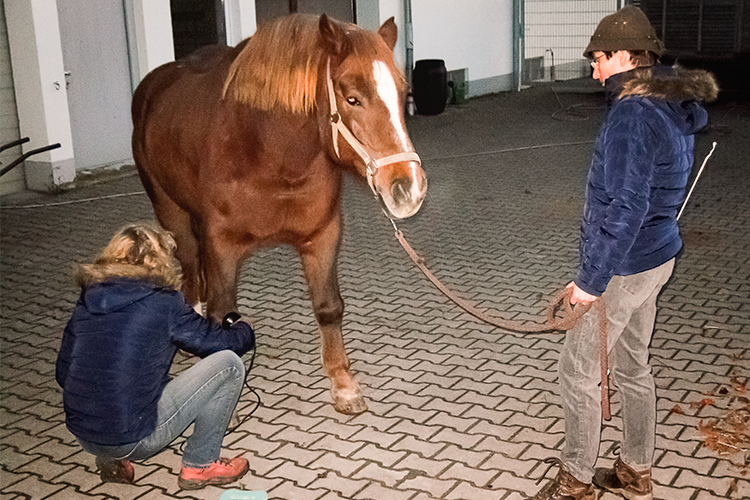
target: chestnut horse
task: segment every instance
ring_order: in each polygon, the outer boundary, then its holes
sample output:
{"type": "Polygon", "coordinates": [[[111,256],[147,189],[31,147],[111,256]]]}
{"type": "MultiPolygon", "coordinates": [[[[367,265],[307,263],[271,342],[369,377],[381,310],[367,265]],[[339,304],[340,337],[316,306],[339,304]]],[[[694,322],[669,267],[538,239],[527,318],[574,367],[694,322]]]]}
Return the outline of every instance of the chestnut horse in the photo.
{"type": "Polygon", "coordinates": [[[185,299],[195,306],[205,302],[207,315],[218,321],[237,308],[237,285],[242,262],[260,247],[290,244],[300,255],[314,312],[321,334],[322,363],[329,378],[336,411],[355,415],[368,407],[352,374],[341,331],[344,306],[338,286],[337,261],[342,229],[341,198],[343,172],[347,169],[364,177],[392,218],[404,218],[418,212],[426,192],[426,178],[405,128],[403,110],[406,82],[392,59],[398,31],[392,17],[376,33],[321,17],[291,15],[266,26],[234,48],[216,46],[204,48],[182,60],[163,65],[146,76],[133,95],[133,156],[159,223],[174,234],[183,271],[185,299]]]}

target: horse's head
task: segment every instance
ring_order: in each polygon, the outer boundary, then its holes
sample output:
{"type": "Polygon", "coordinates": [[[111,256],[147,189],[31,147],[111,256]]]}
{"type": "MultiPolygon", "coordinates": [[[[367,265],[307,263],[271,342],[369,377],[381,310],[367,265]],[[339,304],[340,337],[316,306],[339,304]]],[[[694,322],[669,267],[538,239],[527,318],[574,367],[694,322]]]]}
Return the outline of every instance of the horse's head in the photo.
{"type": "Polygon", "coordinates": [[[353,164],[362,175],[366,177],[371,188],[394,218],[409,217],[418,211],[425,197],[427,185],[426,177],[406,130],[404,115],[406,84],[404,77],[393,63],[393,50],[397,36],[397,29],[392,17],[375,33],[362,30],[352,25],[339,26],[324,14],[318,19],[320,42],[327,55],[321,62],[325,69],[319,72],[318,110],[330,133],[325,134],[330,142],[330,152],[344,163],[353,164]]]}
{"type": "Polygon", "coordinates": [[[292,113],[317,114],[322,142],[329,156],[346,165],[353,165],[362,174],[394,218],[409,217],[418,211],[426,193],[426,177],[406,131],[403,112],[406,88],[405,79],[393,62],[393,50],[397,36],[397,29],[392,17],[376,33],[363,30],[354,25],[335,22],[323,15],[316,20],[313,16],[298,14],[280,18],[272,23],[260,27],[244,46],[232,64],[225,82],[224,96],[262,110],[284,110],[292,113]]]}

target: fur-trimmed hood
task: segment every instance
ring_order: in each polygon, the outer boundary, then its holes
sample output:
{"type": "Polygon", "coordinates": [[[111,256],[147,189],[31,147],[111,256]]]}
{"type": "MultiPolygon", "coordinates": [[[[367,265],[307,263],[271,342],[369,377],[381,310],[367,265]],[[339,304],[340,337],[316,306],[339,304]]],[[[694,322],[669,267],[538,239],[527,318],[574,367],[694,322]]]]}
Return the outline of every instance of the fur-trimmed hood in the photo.
{"type": "Polygon", "coordinates": [[[171,267],[166,268],[154,269],[138,265],[110,263],[106,264],[88,264],[79,266],[77,276],[78,282],[82,289],[81,301],[92,314],[106,314],[119,310],[152,294],[162,289],[176,290],[180,287],[181,277],[179,270],[171,267]]]}
{"type": "Polygon", "coordinates": [[[622,85],[618,97],[623,98],[629,96],[642,96],[680,102],[695,100],[707,102],[711,102],[717,99],[719,90],[718,85],[713,75],[703,70],[694,70],[673,66],[658,65],[647,68],[638,68],[624,74],[629,77],[622,85]]]}
{"type": "Polygon", "coordinates": [[[150,268],[140,265],[116,263],[109,263],[105,264],[84,264],[79,266],[77,272],[77,282],[83,288],[98,283],[109,281],[130,280],[151,282],[158,286],[179,289],[182,283],[181,271],[178,266],[161,266],[157,268],[150,268]]]}
{"type": "Polygon", "coordinates": [[[630,99],[644,99],[664,112],[684,134],[694,134],[706,124],[706,112],[703,108],[703,103],[716,100],[719,90],[715,78],[709,73],[703,70],[691,70],[673,66],[656,65],[652,67],[639,68],[611,76],[605,83],[606,100],[609,111],[620,102],[630,99]]]}
{"type": "Polygon", "coordinates": [[[719,88],[714,76],[706,71],[697,69],[687,69],[676,66],[655,65],[651,67],[637,68],[633,70],[614,75],[606,81],[606,90],[609,102],[631,96],[641,96],[661,100],[677,102],[694,101],[712,102],[718,98],[719,88]]]}

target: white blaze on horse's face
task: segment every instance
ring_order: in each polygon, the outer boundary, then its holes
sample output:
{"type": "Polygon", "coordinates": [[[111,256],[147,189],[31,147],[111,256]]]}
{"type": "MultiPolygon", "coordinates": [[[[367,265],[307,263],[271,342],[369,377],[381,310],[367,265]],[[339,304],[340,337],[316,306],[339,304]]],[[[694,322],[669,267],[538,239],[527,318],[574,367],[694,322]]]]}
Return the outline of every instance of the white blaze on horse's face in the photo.
{"type": "MultiPolygon", "coordinates": [[[[376,174],[374,182],[383,201],[388,209],[395,218],[406,218],[417,212],[420,208],[426,192],[426,177],[419,163],[412,161],[383,166],[376,174]],[[409,171],[397,173],[393,171],[400,166],[402,170],[406,164],[409,171]],[[380,186],[388,186],[381,190],[380,186]]],[[[405,128],[402,105],[395,79],[387,64],[376,59],[373,63],[373,75],[378,95],[385,105],[389,114],[389,119],[399,152],[413,151],[413,147],[405,128]]]]}
{"type": "Polygon", "coordinates": [[[377,60],[373,61],[373,76],[376,83],[377,93],[388,109],[390,116],[390,120],[400,146],[404,151],[409,150],[411,144],[401,119],[400,102],[398,92],[394,78],[385,62],[377,60]]]}

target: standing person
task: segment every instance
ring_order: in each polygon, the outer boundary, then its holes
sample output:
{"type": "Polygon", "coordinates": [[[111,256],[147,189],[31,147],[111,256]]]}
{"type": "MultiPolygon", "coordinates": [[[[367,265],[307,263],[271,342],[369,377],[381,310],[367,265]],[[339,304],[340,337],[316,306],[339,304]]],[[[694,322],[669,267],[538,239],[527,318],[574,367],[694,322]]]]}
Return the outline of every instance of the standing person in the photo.
{"type": "Polygon", "coordinates": [[[104,482],[132,483],[134,479],[132,460],[143,460],[158,453],[194,423],[193,431],[186,441],[178,483],[182,489],[197,489],[209,485],[223,485],[238,480],[249,470],[246,458],[219,458],[222,441],[241,392],[246,371],[240,357],[255,346],[254,330],[235,313],[230,313],[222,326],[210,322],[195,312],[178,290],[181,284],[180,268],[174,256],[175,244],[170,234],[157,228],[141,225],[128,225],[116,234],[94,264],[80,266],[77,276],[82,292],[64,332],[56,367],[56,380],[62,388],[67,427],[86,451],[94,454],[104,482]],[[170,367],[178,348],[202,358],[197,363],[175,378],[170,379],[170,367]]]}
{"type": "Polygon", "coordinates": [[[572,303],[604,302],[613,381],[620,392],[623,437],[613,469],[594,469],[600,445],[601,421],[599,341],[599,307],[594,306],[566,336],[558,366],[565,421],[565,442],[559,461],[559,474],[538,492],[534,500],[594,500],[594,485],[631,499],[652,500],[651,468],[655,444],[656,399],[648,352],[655,320],[657,295],[672,273],[675,257],[682,247],[676,217],[682,203],[693,162],[694,134],[707,123],[707,114],[700,103],[717,98],[718,89],[712,76],[701,70],[688,71],[656,64],[665,49],[643,12],[635,6],[627,6],[600,21],[583,55],[592,61],[593,77],[604,83],[607,102],[607,114],[596,141],[594,154],[588,178],[580,241],[580,264],[577,276],[569,285],[572,303]]]}

